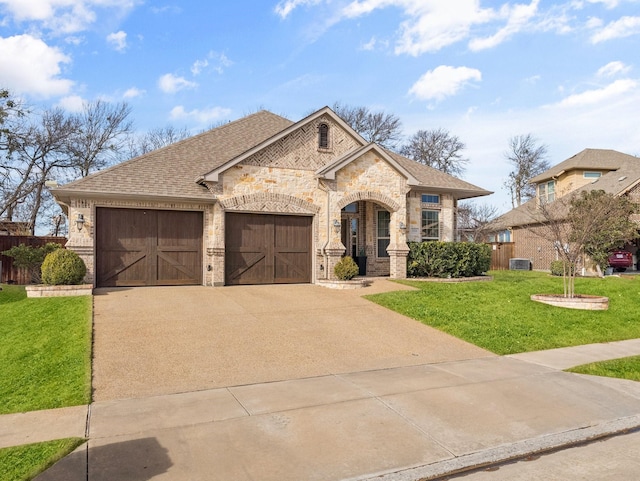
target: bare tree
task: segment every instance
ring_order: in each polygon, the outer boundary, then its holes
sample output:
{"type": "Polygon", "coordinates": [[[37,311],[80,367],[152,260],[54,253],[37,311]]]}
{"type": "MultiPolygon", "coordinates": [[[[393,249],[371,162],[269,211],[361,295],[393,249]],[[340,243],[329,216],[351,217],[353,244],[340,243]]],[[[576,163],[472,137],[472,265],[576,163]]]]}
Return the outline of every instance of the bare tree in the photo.
{"type": "Polygon", "coordinates": [[[468,201],[458,204],[457,219],[458,237],[461,241],[476,242],[485,242],[488,235],[491,231],[490,224],[497,216],[498,211],[497,207],[487,204],[477,204],[472,201],[468,201]]]}
{"type": "Polygon", "coordinates": [[[462,156],[461,151],[465,149],[465,144],[456,136],[451,134],[445,129],[438,128],[431,130],[420,130],[413,135],[405,145],[401,148],[400,153],[405,156],[422,164],[430,166],[451,175],[462,175],[465,170],[465,165],[470,161],[462,156]]]}
{"type": "Polygon", "coordinates": [[[401,122],[399,118],[392,114],[388,114],[382,111],[374,112],[363,106],[354,107],[335,102],[332,108],[336,113],[340,117],[366,140],[380,145],[391,150],[395,150],[401,137],[401,122]]]}
{"type": "Polygon", "coordinates": [[[509,150],[504,153],[505,157],[514,167],[512,171],[508,174],[508,178],[504,185],[508,190],[511,196],[512,202],[512,207],[518,207],[524,202],[536,196],[535,186],[530,183],[530,179],[549,169],[550,165],[546,159],[547,155],[547,145],[537,145],[537,140],[530,134],[513,136],[509,141],[509,150]]]}
{"type": "Polygon", "coordinates": [[[136,157],[187,138],[192,134],[185,128],[179,129],[167,124],[167,126],[153,129],[149,131],[141,137],[136,138],[132,138],[129,147],[129,157],[136,157]]]}
{"type": "Polygon", "coordinates": [[[84,177],[95,171],[103,168],[116,161],[120,152],[126,146],[127,136],[132,132],[132,122],[127,120],[132,109],[125,102],[112,104],[99,100],[91,102],[85,102],[82,112],[74,117],[78,125],[75,135],[69,140],[69,152],[72,159],[73,167],[80,177],[84,177]]]}
{"type": "Polygon", "coordinates": [[[13,118],[5,132],[7,153],[0,165],[0,175],[3,179],[2,188],[2,200],[0,206],[0,215],[10,220],[20,220],[28,223],[29,229],[33,234],[42,207],[50,196],[45,188],[45,182],[49,179],[57,177],[60,172],[72,166],[68,149],[70,138],[77,134],[77,122],[59,109],[53,109],[29,118],[13,118]]]}

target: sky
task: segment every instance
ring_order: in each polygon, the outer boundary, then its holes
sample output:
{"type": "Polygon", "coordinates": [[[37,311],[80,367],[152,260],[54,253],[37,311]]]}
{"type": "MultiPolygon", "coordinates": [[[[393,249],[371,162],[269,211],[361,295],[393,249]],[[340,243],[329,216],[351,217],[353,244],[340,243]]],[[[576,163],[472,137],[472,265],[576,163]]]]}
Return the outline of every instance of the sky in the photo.
{"type": "Polygon", "coordinates": [[[393,114],[400,118],[406,139],[419,130],[445,129],[465,143],[464,157],[470,160],[462,179],[496,193],[477,202],[495,206],[501,214],[512,207],[504,182],[512,168],[504,156],[512,136],[530,134],[549,150],[548,161],[554,165],[587,148],[611,149],[640,156],[640,0],[495,1],[461,0],[0,0],[0,88],[6,88],[32,105],[78,111],[84,102],[99,99],[130,104],[135,129],[142,133],[155,128],[170,126],[196,132],[265,109],[294,121],[335,102],[393,114]]]}

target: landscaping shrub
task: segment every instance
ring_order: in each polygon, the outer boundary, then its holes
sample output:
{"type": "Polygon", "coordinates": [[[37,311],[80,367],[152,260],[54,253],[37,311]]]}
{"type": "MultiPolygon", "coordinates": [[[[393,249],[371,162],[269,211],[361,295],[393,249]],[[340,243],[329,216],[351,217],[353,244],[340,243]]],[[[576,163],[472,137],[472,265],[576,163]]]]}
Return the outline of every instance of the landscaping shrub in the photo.
{"type": "Polygon", "coordinates": [[[408,256],[407,273],[409,277],[431,277],[448,278],[471,277],[481,275],[490,269],[491,261],[491,247],[487,244],[464,242],[414,242],[409,243],[410,251],[408,256]]]}
{"type": "Polygon", "coordinates": [[[556,276],[560,276],[560,277],[564,276],[564,269],[565,261],[559,260],[555,260],[557,261],[552,261],[550,267],[551,275],[556,276]]]}
{"type": "Polygon", "coordinates": [[[41,266],[46,256],[50,253],[62,247],[59,243],[48,243],[43,246],[37,247],[21,244],[2,252],[3,255],[13,258],[13,265],[18,268],[22,268],[27,269],[30,275],[31,282],[36,284],[41,282],[41,266]]]}
{"type": "Polygon", "coordinates": [[[350,280],[358,274],[359,270],[358,266],[353,259],[349,256],[345,256],[336,264],[334,268],[334,272],[336,276],[339,280],[350,280]]]}
{"type": "Polygon", "coordinates": [[[82,259],[75,252],[64,249],[59,249],[52,252],[46,256],[42,265],[42,280],[45,284],[54,285],[67,285],[80,284],[86,273],[86,267],[82,259]]]}

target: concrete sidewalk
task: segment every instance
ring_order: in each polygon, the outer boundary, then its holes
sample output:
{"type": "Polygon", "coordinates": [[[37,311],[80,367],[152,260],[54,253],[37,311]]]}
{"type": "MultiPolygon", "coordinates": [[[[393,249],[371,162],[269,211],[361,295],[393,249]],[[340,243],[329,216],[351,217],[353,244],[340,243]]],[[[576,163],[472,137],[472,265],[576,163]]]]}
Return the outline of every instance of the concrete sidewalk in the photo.
{"type": "MultiPolygon", "coordinates": [[[[565,373],[544,365],[544,352],[537,352],[535,363],[517,356],[495,357],[323,376],[136,399],[97,402],[90,407],[88,427],[89,442],[36,479],[40,481],[89,481],[189,480],[353,480],[378,479],[382,481],[417,480],[515,458],[640,426],[640,383],[565,373]]],[[[602,359],[604,348],[627,355],[640,354],[638,341],[581,346],[581,364],[590,350],[596,360],[602,359]]],[[[575,357],[577,348],[548,351],[548,362],[559,363],[562,352],[575,357]]],[[[76,420],[79,426],[83,414],[79,409],[76,420]]]]}

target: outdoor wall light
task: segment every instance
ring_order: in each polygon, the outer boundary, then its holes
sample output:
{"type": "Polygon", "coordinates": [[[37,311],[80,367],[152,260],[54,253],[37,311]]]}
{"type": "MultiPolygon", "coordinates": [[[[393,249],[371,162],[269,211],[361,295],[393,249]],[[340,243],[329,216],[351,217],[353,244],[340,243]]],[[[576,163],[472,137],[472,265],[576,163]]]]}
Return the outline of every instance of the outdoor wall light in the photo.
{"type": "Polygon", "coordinates": [[[333,226],[336,232],[339,232],[341,225],[341,223],[336,219],[334,219],[333,224],[333,226]]]}
{"type": "Polygon", "coordinates": [[[85,222],[84,217],[82,213],[78,213],[75,220],[78,231],[81,231],[85,222]]]}
{"type": "Polygon", "coordinates": [[[406,228],[406,224],[405,226],[404,222],[400,222],[399,225],[399,229],[401,230],[405,230],[406,228]]]}

